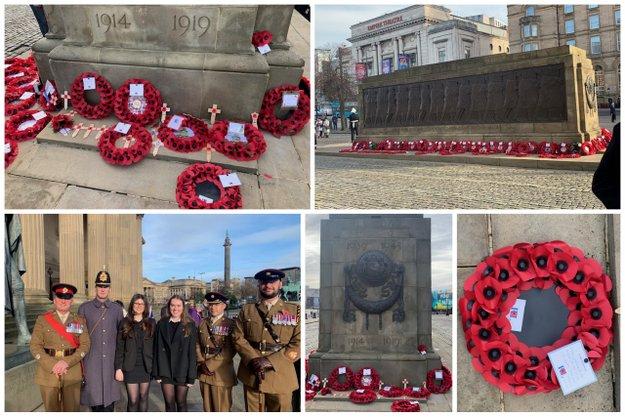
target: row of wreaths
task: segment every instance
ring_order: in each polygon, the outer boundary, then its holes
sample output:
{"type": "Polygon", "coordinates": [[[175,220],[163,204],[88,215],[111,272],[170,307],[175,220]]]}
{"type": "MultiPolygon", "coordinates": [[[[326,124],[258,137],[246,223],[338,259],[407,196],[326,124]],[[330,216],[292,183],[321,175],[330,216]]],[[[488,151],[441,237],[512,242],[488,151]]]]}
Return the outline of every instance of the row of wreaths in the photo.
{"type": "MultiPolygon", "coordinates": [[[[402,388],[394,385],[381,385],[380,376],[376,369],[369,367],[363,368],[355,373],[349,366],[341,365],[334,368],[328,376],[326,383],[322,386],[318,378],[311,382],[310,378],[306,385],[306,401],[313,400],[317,395],[324,396],[330,395],[335,391],[351,391],[348,398],[354,403],[365,404],[376,401],[379,396],[390,398],[407,397],[414,399],[427,399],[433,394],[443,394],[449,391],[452,385],[452,376],[450,370],[444,366],[440,369],[435,369],[428,371],[426,381],[420,386],[402,388]],[[442,379],[436,379],[436,371],[442,372],[442,379]],[[365,376],[365,369],[369,375],[365,376]]],[[[403,399],[392,402],[391,411],[421,411],[418,401],[403,399]]]]}
{"type": "Polygon", "coordinates": [[[611,131],[601,127],[600,134],[596,137],[581,143],[559,143],[552,141],[520,141],[516,142],[496,141],[442,140],[402,140],[388,139],[377,142],[366,140],[355,141],[350,148],[343,148],[339,152],[403,154],[413,150],[416,155],[438,153],[442,155],[453,155],[469,153],[476,155],[485,155],[502,154],[520,157],[531,155],[537,155],[543,158],[577,158],[581,156],[592,155],[605,150],[612,138],[611,131]]]}

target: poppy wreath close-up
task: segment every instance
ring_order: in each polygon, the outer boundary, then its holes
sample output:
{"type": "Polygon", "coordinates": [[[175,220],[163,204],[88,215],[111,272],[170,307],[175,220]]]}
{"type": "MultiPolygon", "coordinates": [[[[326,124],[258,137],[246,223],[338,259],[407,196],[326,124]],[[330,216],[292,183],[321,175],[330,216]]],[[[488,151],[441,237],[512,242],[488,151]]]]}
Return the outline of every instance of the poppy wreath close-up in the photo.
{"type": "Polygon", "coordinates": [[[137,123],[145,126],[151,123],[161,115],[161,109],[163,101],[160,91],[148,80],[137,78],[125,80],[125,82],[116,90],[113,104],[115,115],[121,120],[127,123],[137,123]],[[143,96],[130,96],[130,84],[143,84],[143,96]]]}
{"type": "Polygon", "coordinates": [[[267,91],[264,97],[259,116],[258,122],[260,127],[277,137],[295,135],[301,131],[308,122],[310,118],[310,99],[297,85],[286,85],[276,87],[267,91]],[[290,111],[288,116],[283,119],[277,117],[275,113],[276,111],[276,106],[282,103],[282,97],[284,92],[298,92],[299,96],[297,108],[290,111]]]}
{"type": "Polygon", "coordinates": [[[353,403],[360,404],[367,404],[373,402],[377,400],[377,395],[373,389],[369,389],[360,388],[353,391],[349,394],[349,398],[353,403]]]}
{"type": "Polygon", "coordinates": [[[219,166],[209,163],[196,163],[187,168],[178,176],[176,190],[176,200],[181,208],[194,209],[238,209],[242,208],[242,199],[239,186],[235,186],[224,188],[219,179],[219,175],[229,175],[230,171],[219,166]],[[220,195],[219,199],[211,203],[201,200],[196,191],[196,185],[204,182],[211,182],[219,191],[220,195]]]}
{"type": "Polygon", "coordinates": [[[332,370],[328,376],[327,387],[328,387],[335,391],[348,391],[354,387],[354,373],[350,367],[341,365],[336,367],[332,370]],[[339,382],[341,375],[345,375],[344,376],[344,382],[339,382]],[[343,374],[339,372],[341,368],[345,368],[345,373],[343,374]]]}
{"type": "Polygon", "coordinates": [[[435,394],[443,394],[447,392],[451,389],[452,383],[452,376],[450,370],[444,366],[442,366],[441,369],[435,369],[427,371],[426,382],[426,387],[429,392],[435,394]],[[442,371],[443,377],[439,384],[437,384],[436,371],[442,371]]]}
{"type": "Polygon", "coordinates": [[[75,78],[70,88],[71,105],[77,113],[88,119],[101,119],[106,117],[113,111],[113,101],[115,92],[110,82],[103,76],[95,72],[88,71],[80,74],[75,78]],[[95,90],[99,95],[99,101],[96,105],[89,104],[86,100],[83,79],[92,77],[95,78],[95,90]]]}
{"type": "Polygon", "coordinates": [[[5,136],[18,141],[25,141],[34,139],[39,132],[44,129],[47,124],[51,120],[51,116],[47,112],[44,117],[38,120],[31,126],[21,130],[19,130],[20,125],[30,119],[33,119],[33,115],[42,111],[37,109],[31,109],[29,110],[24,110],[15,114],[7,119],[5,123],[5,136]]]}
{"type": "Polygon", "coordinates": [[[19,98],[25,93],[15,87],[7,87],[5,93],[5,115],[10,116],[15,114],[21,111],[31,108],[35,104],[37,100],[36,95],[33,91],[29,98],[23,99],[19,98]]]}
{"type": "Polygon", "coordinates": [[[613,337],[612,328],[613,309],[608,297],[613,283],[596,260],[586,257],[583,251],[562,241],[552,241],[541,243],[520,243],[499,249],[482,261],[467,279],[464,286],[464,296],[458,301],[467,348],[472,357],[472,365],[487,381],[503,391],[519,395],[553,391],[559,388],[559,383],[547,355],[551,351],[577,340],[581,341],[594,370],[599,370],[605,361],[613,337]],[[547,346],[528,346],[513,335],[507,315],[523,291],[534,289],[546,290],[553,288],[568,311],[567,325],[557,341],[547,346]]]}
{"type": "Polygon", "coordinates": [[[387,385],[382,387],[383,388],[378,391],[378,394],[384,397],[393,398],[398,397],[404,395],[404,390],[401,388],[397,386],[391,385],[387,385]]]}
{"type": "Polygon", "coordinates": [[[249,123],[245,123],[244,129],[244,133],[248,143],[237,141],[230,141],[226,138],[229,122],[227,121],[218,121],[211,128],[208,136],[209,142],[214,149],[232,159],[242,161],[246,161],[257,160],[267,150],[267,144],[261,131],[249,123]]]}
{"type": "Polygon", "coordinates": [[[18,155],[19,151],[19,145],[17,141],[9,137],[5,137],[5,146],[8,144],[10,147],[9,152],[5,152],[5,170],[14,162],[18,155]]]}
{"type": "Polygon", "coordinates": [[[73,125],[73,117],[67,114],[60,114],[53,116],[51,120],[52,126],[54,132],[58,132],[62,129],[67,128],[71,128],[73,125]]]}
{"type": "Polygon", "coordinates": [[[116,126],[113,126],[103,132],[98,141],[98,147],[101,157],[108,163],[114,165],[131,165],[140,161],[145,158],[152,146],[152,138],[150,133],[142,126],[138,124],[132,124],[127,134],[123,134],[114,130],[116,126]],[[116,147],[117,140],[124,136],[132,136],[136,142],[126,147],[116,147]]]}
{"type": "Polygon", "coordinates": [[[409,397],[426,399],[430,397],[431,393],[430,392],[427,388],[425,382],[424,385],[420,387],[407,387],[404,392],[404,395],[409,397]]]}
{"type": "Polygon", "coordinates": [[[374,368],[368,367],[364,367],[357,372],[354,377],[354,387],[362,389],[371,389],[378,390],[380,382],[380,377],[378,372],[374,368]],[[366,384],[362,379],[367,378],[369,379],[366,384]],[[370,375],[365,375],[366,369],[370,375]]]}
{"type": "Polygon", "coordinates": [[[29,75],[25,75],[20,77],[12,78],[6,82],[6,86],[15,88],[22,92],[30,91],[35,92],[34,84],[36,84],[37,80],[36,76],[29,75]]]}
{"type": "Polygon", "coordinates": [[[391,405],[391,411],[396,412],[420,412],[420,407],[418,401],[404,400],[396,400],[391,405]]]}
{"type": "Polygon", "coordinates": [[[181,124],[179,131],[185,128],[189,129],[193,132],[193,136],[188,137],[184,137],[176,135],[176,131],[167,126],[173,116],[169,116],[165,119],[164,123],[160,125],[157,136],[162,142],[165,147],[173,151],[185,153],[196,152],[206,148],[209,140],[209,129],[205,122],[198,118],[186,114],[182,116],[184,119],[181,124]]]}
{"type": "Polygon", "coordinates": [[[254,32],[252,38],[252,42],[253,46],[257,48],[261,46],[267,45],[271,43],[273,39],[273,36],[271,32],[264,30],[265,31],[260,31],[254,32]]]}
{"type": "Polygon", "coordinates": [[[305,400],[308,401],[314,399],[317,394],[317,391],[313,390],[306,389],[305,392],[305,400]]]}

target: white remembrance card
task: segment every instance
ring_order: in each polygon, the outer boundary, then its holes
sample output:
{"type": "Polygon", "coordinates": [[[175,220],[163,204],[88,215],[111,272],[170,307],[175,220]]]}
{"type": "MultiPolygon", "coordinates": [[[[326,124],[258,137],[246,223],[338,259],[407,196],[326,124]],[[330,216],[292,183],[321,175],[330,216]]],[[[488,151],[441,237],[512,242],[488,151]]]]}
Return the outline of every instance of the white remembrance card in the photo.
{"type": "Polygon", "coordinates": [[[221,182],[223,187],[226,188],[234,186],[239,186],[242,184],[236,173],[230,173],[232,174],[224,175],[219,175],[220,182],[221,182]]]}
{"type": "Polygon", "coordinates": [[[174,115],[170,120],[167,125],[168,128],[175,130],[179,130],[184,119],[183,117],[178,115],[174,115]]]}
{"type": "Polygon", "coordinates": [[[225,137],[228,141],[241,142],[247,143],[247,139],[244,133],[244,124],[238,123],[229,122],[228,129],[227,133],[225,137]]]}
{"type": "Polygon", "coordinates": [[[567,395],[577,390],[598,381],[594,372],[586,351],[581,341],[577,340],[560,348],[554,350],[548,353],[548,356],[561,388],[563,395],[567,395]]]}
{"type": "Polygon", "coordinates": [[[144,84],[130,84],[129,87],[129,95],[132,96],[143,96],[144,94],[144,84]]]}
{"type": "Polygon", "coordinates": [[[370,376],[371,374],[371,370],[370,368],[366,368],[364,369],[363,370],[363,376],[370,376]]]}
{"type": "Polygon", "coordinates": [[[271,51],[271,50],[268,44],[264,45],[262,45],[258,47],[259,52],[264,55],[271,51]]]}
{"type": "Polygon", "coordinates": [[[284,92],[282,98],[282,106],[280,106],[284,109],[293,108],[297,108],[299,99],[299,93],[295,92],[284,92]]]}
{"type": "Polygon", "coordinates": [[[213,199],[210,198],[200,194],[198,197],[201,200],[207,203],[213,203],[213,199]]]}
{"type": "Polygon", "coordinates": [[[314,384],[315,382],[319,380],[318,376],[314,374],[312,374],[309,379],[309,382],[314,384]]]}
{"type": "Polygon", "coordinates": [[[511,325],[511,331],[521,332],[523,323],[525,304],[526,306],[526,300],[521,299],[517,299],[515,303],[510,310],[507,317],[511,325]]]}
{"type": "Polygon", "coordinates": [[[442,370],[439,370],[435,371],[435,379],[440,380],[444,379],[443,378],[443,372],[442,370]]]}
{"type": "Polygon", "coordinates": [[[116,126],[115,127],[114,131],[119,132],[117,133],[127,134],[131,127],[131,125],[126,123],[118,122],[116,126]]]}
{"type": "Polygon", "coordinates": [[[346,367],[340,367],[338,371],[339,375],[344,374],[346,374],[346,367]]]}
{"type": "Polygon", "coordinates": [[[384,386],[384,391],[390,391],[391,389],[391,387],[390,386],[386,386],[385,388],[384,386]]]}
{"type": "Polygon", "coordinates": [[[412,390],[414,392],[418,392],[420,391],[420,387],[413,387],[412,390]]]}
{"type": "Polygon", "coordinates": [[[9,143],[5,143],[5,154],[9,154],[11,151],[11,145],[9,143]]]}
{"type": "Polygon", "coordinates": [[[44,92],[48,95],[49,95],[55,92],[55,89],[51,82],[48,80],[47,82],[46,80],[44,92]]]}
{"type": "Polygon", "coordinates": [[[97,89],[96,88],[96,84],[95,77],[85,77],[87,78],[83,78],[83,87],[84,91],[93,90],[97,89]]]}
{"type": "Polygon", "coordinates": [[[46,117],[48,115],[44,112],[46,111],[39,111],[39,112],[32,114],[33,119],[37,121],[46,117]]]}
{"type": "Polygon", "coordinates": [[[23,72],[19,72],[19,73],[14,74],[7,77],[8,78],[14,78],[21,77],[25,75],[23,72]]]}
{"type": "Polygon", "coordinates": [[[32,92],[24,92],[19,98],[19,100],[25,100],[30,98],[35,94],[32,92]]]}
{"type": "Polygon", "coordinates": [[[363,389],[357,389],[356,392],[361,394],[365,392],[365,390],[363,389]]]}

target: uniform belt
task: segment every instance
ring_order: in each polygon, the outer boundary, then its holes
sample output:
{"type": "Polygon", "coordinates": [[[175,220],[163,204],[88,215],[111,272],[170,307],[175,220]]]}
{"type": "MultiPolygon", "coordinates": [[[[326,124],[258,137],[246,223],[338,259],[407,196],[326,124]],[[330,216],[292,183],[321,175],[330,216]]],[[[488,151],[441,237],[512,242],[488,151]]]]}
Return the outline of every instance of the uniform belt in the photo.
{"type": "Polygon", "coordinates": [[[44,351],[49,355],[53,357],[62,357],[69,356],[75,353],[76,349],[72,348],[63,350],[51,349],[44,348],[44,351]]]}
{"type": "Polygon", "coordinates": [[[273,353],[278,351],[282,349],[286,345],[278,344],[269,344],[262,342],[249,342],[252,347],[261,351],[262,352],[271,352],[273,353]]]}

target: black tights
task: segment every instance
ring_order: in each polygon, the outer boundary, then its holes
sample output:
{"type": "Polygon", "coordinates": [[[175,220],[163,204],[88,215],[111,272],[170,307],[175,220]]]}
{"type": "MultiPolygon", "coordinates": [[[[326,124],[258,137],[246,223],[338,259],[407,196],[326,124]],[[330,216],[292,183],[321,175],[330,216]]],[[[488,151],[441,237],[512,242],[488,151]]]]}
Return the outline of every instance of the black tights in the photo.
{"type": "Polygon", "coordinates": [[[140,383],[126,384],[127,394],[128,400],[127,411],[130,412],[147,412],[148,408],[148,402],[150,382],[140,383]]]}
{"type": "Polygon", "coordinates": [[[177,385],[162,383],[161,386],[165,402],[165,412],[187,412],[187,399],[188,387],[185,385],[177,385]]]}

